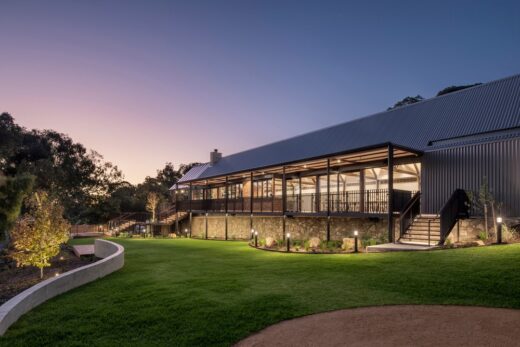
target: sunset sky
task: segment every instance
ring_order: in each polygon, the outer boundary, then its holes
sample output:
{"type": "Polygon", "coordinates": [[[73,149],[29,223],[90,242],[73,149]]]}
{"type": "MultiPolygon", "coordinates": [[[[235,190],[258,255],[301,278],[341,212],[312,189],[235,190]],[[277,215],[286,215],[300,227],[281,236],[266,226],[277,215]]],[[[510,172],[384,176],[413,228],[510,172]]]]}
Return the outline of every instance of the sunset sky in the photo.
{"type": "Polygon", "coordinates": [[[18,123],[28,128],[55,129],[96,150],[121,168],[129,182],[138,183],[170,161],[176,164],[207,160],[212,149],[218,147],[225,155],[384,110],[407,95],[430,97],[445,86],[488,81],[520,73],[520,1],[246,1],[20,1],[0,0],[0,112],[10,112],[18,123]]]}

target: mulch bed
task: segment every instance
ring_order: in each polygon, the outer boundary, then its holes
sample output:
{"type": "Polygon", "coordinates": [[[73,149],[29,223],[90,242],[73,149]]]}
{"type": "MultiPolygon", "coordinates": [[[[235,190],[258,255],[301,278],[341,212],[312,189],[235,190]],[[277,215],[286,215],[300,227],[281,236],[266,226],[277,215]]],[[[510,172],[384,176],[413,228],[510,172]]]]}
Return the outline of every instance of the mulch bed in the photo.
{"type": "MultiPolygon", "coordinates": [[[[0,305],[4,303],[26,289],[48,278],[55,276],[56,272],[60,274],[91,263],[95,261],[92,257],[87,257],[77,258],[72,252],[72,248],[68,246],[63,246],[60,254],[52,259],[50,267],[44,268],[44,278],[40,280],[40,270],[35,267],[17,267],[12,263],[0,270],[0,305]]],[[[6,261],[9,259],[0,255],[0,260],[6,261]]]]}

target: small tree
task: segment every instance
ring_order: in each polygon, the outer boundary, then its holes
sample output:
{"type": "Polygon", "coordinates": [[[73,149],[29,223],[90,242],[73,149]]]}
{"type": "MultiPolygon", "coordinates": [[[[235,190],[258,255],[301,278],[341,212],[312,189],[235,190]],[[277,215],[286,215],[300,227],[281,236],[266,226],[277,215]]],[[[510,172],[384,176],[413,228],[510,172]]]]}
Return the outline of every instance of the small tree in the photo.
{"type": "Polygon", "coordinates": [[[502,204],[496,200],[490,190],[488,183],[487,177],[484,177],[478,192],[475,194],[470,191],[468,195],[472,203],[476,208],[482,212],[484,219],[484,229],[485,237],[488,238],[489,236],[489,216],[491,211],[492,224],[496,235],[497,230],[497,226],[496,222],[497,212],[501,209],[502,204]]]}
{"type": "Polygon", "coordinates": [[[146,210],[152,213],[152,221],[155,221],[157,208],[160,201],[159,195],[157,193],[151,192],[147,195],[147,199],[146,210]]]}
{"type": "Polygon", "coordinates": [[[34,192],[26,203],[29,210],[18,222],[12,233],[14,251],[12,256],[17,262],[19,266],[31,265],[40,268],[40,277],[43,278],[43,268],[50,266],[50,259],[58,254],[60,250],[60,245],[68,240],[70,225],[63,217],[63,207],[58,204],[57,200],[50,198],[46,192],[34,192]]]}

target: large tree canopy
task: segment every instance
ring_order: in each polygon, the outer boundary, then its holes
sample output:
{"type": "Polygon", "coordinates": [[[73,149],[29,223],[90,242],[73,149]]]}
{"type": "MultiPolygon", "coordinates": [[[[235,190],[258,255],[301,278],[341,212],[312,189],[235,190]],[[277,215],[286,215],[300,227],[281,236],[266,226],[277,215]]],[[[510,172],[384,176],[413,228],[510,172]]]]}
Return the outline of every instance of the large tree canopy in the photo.
{"type": "Polygon", "coordinates": [[[407,105],[413,104],[421,101],[425,99],[420,95],[416,95],[415,97],[409,96],[406,97],[396,103],[391,107],[388,108],[387,111],[407,105]]]}
{"type": "Polygon", "coordinates": [[[43,190],[58,198],[64,209],[65,216],[72,222],[82,222],[85,218],[84,214],[87,209],[95,204],[99,199],[103,199],[114,191],[122,183],[122,173],[113,165],[104,161],[101,155],[93,151],[88,151],[82,144],[73,142],[71,138],[66,135],[50,130],[39,131],[35,130],[30,131],[15,124],[13,119],[8,113],[2,113],[0,117],[0,135],[1,140],[0,161],[0,172],[9,177],[14,177],[18,175],[32,175],[35,179],[34,185],[36,189],[43,190]]]}
{"type": "Polygon", "coordinates": [[[9,241],[9,236],[8,232],[13,226],[21,211],[23,200],[31,190],[34,183],[34,177],[30,175],[25,174],[12,177],[7,177],[0,174],[0,242],[5,241],[9,241]]]}
{"type": "Polygon", "coordinates": [[[481,83],[477,83],[473,84],[456,86],[450,86],[445,88],[438,92],[436,96],[439,96],[451,93],[457,91],[465,89],[479,85],[483,84],[481,83]]]}
{"type": "MultiPolygon", "coordinates": [[[[387,111],[390,110],[407,105],[413,104],[424,100],[424,98],[420,95],[416,95],[415,97],[411,96],[408,96],[404,98],[396,103],[391,107],[388,108],[387,111]]],[[[454,86],[454,85],[444,88],[437,93],[436,96],[446,95],[447,94],[479,85],[483,84],[481,83],[474,83],[474,84],[454,86]]]]}

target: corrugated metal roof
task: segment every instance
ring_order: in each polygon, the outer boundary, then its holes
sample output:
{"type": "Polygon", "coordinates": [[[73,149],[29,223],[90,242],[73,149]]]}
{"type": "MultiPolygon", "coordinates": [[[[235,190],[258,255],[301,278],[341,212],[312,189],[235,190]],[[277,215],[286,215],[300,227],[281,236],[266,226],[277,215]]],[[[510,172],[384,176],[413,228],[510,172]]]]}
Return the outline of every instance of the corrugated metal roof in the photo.
{"type": "MultiPolygon", "coordinates": [[[[204,173],[206,169],[210,167],[210,163],[204,163],[206,164],[197,165],[192,167],[178,182],[179,183],[190,181],[191,181],[200,177],[204,173]]],[[[176,185],[175,185],[170,189],[175,189],[176,185]]]]}
{"type": "Polygon", "coordinates": [[[520,127],[520,74],[430,99],[414,104],[383,112],[259,147],[223,157],[217,164],[211,166],[207,164],[192,168],[179,182],[189,181],[282,164],[288,162],[323,156],[388,142],[422,151],[432,149],[429,142],[510,128],[520,127]]]}

